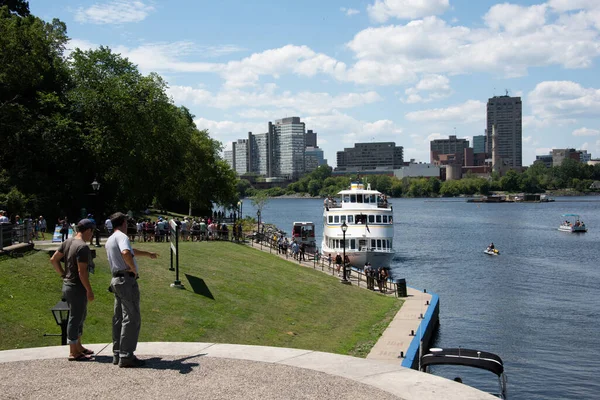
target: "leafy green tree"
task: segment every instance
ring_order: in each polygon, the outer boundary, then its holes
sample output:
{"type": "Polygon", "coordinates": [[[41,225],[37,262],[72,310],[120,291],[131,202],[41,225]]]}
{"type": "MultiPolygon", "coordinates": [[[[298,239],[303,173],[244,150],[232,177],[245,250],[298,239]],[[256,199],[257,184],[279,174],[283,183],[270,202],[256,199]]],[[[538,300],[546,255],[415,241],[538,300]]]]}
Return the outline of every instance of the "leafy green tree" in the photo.
{"type": "Polygon", "coordinates": [[[246,193],[249,188],[251,188],[251,183],[246,179],[240,179],[237,181],[236,188],[240,198],[246,197],[246,193]]]}
{"type": "Polygon", "coordinates": [[[510,192],[515,192],[519,190],[520,186],[520,177],[517,172],[513,170],[509,170],[500,180],[500,185],[501,183],[502,190],[510,192]]]}
{"type": "Polygon", "coordinates": [[[26,17],[30,16],[30,12],[29,5],[28,1],[20,0],[0,0],[0,7],[6,6],[10,12],[15,14],[21,17],[26,17]]]}
{"type": "Polygon", "coordinates": [[[308,193],[312,196],[318,196],[321,188],[321,185],[319,181],[315,179],[313,179],[309,181],[308,186],[308,193]]]}

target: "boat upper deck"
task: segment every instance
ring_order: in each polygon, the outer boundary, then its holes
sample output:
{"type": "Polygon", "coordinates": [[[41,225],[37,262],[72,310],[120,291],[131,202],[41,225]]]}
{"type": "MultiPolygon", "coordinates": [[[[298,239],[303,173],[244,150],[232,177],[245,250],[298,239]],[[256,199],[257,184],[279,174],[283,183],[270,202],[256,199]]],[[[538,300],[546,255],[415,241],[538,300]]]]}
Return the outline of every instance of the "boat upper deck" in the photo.
{"type": "Polygon", "coordinates": [[[356,209],[374,208],[389,209],[389,205],[387,200],[387,196],[376,190],[371,190],[369,183],[366,190],[363,184],[352,183],[350,189],[337,192],[340,197],[340,202],[330,197],[325,199],[324,206],[327,210],[339,208],[356,209]]]}

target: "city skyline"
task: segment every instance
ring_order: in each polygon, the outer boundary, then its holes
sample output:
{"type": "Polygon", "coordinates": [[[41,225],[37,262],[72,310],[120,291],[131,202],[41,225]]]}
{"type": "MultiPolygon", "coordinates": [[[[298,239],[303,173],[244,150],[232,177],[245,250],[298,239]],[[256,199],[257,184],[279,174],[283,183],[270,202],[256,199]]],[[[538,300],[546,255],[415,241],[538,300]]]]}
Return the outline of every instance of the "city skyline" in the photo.
{"type": "Polygon", "coordinates": [[[53,2],[31,0],[31,12],[48,21],[57,17],[66,23],[71,41],[67,48],[87,49],[105,45],[136,63],[142,73],[158,72],[169,84],[169,93],[176,104],[190,108],[199,129],[209,129],[210,136],[228,146],[251,132],[266,133],[266,122],[299,115],[309,129],[319,132],[319,146],[334,167],[337,152],[356,143],[393,142],[404,147],[404,159],[429,160],[429,141],[455,135],[473,142],[473,136],[485,135],[487,99],[506,94],[523,99],[522,165],[530,165],[537,155],[546,154],[553,148],[578,148],[597,155],[600,151],[600,90],[597,61],[600,51],[600,2],[591,0],[501,1],[433,0],[369,0],[284,2],[209,2],[142,0],[60,0],[53,2]]]}

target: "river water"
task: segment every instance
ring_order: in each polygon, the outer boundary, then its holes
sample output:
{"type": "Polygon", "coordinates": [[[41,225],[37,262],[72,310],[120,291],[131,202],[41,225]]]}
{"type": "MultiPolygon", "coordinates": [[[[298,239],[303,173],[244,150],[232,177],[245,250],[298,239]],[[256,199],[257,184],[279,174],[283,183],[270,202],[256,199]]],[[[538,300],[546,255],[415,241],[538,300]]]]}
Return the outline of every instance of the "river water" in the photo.
{"type": "MultiPolygon", "coordinates": [[[[503,357],[508,378],[508,393],[510,399],[597,399],[600,395],[600,382],[596,375],[600,362],[600,337],[598,325],[600,302],[600,197],[564,197],[550,203],[533,203],[479,204],[458,200],[392,199],[395,231],[394,246],[396,253],[391,269],[394,277],[406,279],[409,286],[437,293],[440,297],[440,329],[434,343],[436,347],[462,347],[490,351],[503,357]],[[579,213],[590,231],[583,234],[564,233],[557,230],[563,213],[579,213]],[[491,240],[501,252],[500,256],[488,256],[482,252],[491,240]]],[[[293,221],[314,221],[318,243],[319,247],[322,235],[322,199],[271,199],[262,210],[262,221],[275,224],[289,234],[293,221]]],[[[434,373],[450,378],[460,375],[465,383],[487,391],[496,391],[496,376],[488,372],[457,367],[438,367],[434,373]]],[[[249,199],[244,202],[244,215],[257,216],[249,199]]]]}

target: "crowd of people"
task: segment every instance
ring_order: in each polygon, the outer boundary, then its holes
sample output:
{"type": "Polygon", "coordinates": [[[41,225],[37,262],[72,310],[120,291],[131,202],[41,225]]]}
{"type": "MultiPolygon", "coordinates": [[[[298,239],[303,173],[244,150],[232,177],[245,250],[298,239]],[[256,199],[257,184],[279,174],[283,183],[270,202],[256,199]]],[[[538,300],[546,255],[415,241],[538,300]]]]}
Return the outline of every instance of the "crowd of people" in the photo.
{"type": "Polygon", "coordinates": [[[136,240],[146,242],[163,242],[171,240],[172,221],[179,226],[180,235],[178,240],[185,241],[224,240],[241,237],[242,224],[238,223],[230,227],[227,223],[214,220],[210,217],[200,218],[192,218],[186,217],[182,219],[176,217],[170,219],[160,216],[155,220],[148,218],[137,220],[129,219],[127,233],[132,241],[136,240]]]}

